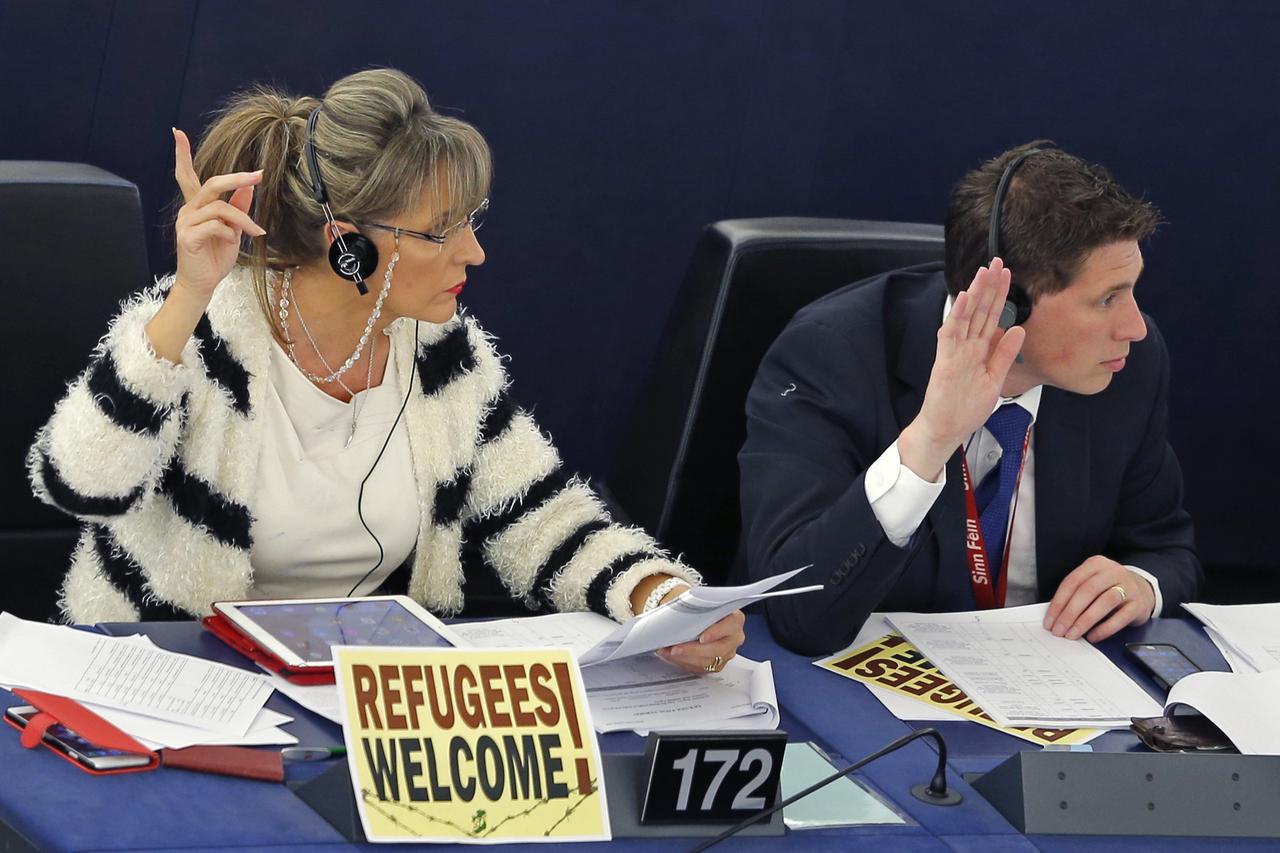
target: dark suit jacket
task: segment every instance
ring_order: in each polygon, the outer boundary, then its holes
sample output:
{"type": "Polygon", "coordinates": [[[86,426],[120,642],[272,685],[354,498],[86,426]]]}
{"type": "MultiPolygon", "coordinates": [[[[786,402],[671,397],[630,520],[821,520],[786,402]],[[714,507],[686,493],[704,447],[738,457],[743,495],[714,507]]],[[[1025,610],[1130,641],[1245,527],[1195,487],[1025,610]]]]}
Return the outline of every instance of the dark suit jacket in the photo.
{"type": "MultiPolygon", "coordinates": [[[[761,365],[747,402],[747,438],[740,453],[743,554],[747,573],[754,580],[810,563],[814,566],[796,580],[827,585],[825,591],[775,599],[767,605],[771,626],[781,643],[811,655],[845,647],[872,611],[937,611],[975,609],[965,558],[963,490],[959,451],[946,464],[946,486],[907,547],[899,549],[887,539],[866,498],[864,473],[919,412],[933,362],[946,294],[940,264],[885,274],[838,290],[801,310],[772,346],[761,365]]],[[[1036,549],[1039,599],[1048,601],[1065,575],[1090,556],[1101,554],[1152,573],[1159,581],[1166,615],[1194,597],[1202,578],[1189,517],[1182,507],[1182,472],[1166,439],[1168,355],[1162,338],[1148,317],[1148,337],[1132,345],[1127,365],[1100,394],[1084,396],[1045,386],[1035,426],[1036,549]]]]}

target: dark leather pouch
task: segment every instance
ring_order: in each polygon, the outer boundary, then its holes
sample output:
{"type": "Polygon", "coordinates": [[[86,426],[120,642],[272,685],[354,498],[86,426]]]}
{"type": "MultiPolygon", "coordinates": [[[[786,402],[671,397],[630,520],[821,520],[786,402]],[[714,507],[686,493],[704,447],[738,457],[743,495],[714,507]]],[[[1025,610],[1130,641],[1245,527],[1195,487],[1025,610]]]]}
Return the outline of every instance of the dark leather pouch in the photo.
{"type": "Polygon", "coordinates": [[[1181,715],[1131,719],[1131,728],[1147,747],[1159,752],[1238,752],[1225,734],[1205,717],[1198,715],[1181,715]]]}

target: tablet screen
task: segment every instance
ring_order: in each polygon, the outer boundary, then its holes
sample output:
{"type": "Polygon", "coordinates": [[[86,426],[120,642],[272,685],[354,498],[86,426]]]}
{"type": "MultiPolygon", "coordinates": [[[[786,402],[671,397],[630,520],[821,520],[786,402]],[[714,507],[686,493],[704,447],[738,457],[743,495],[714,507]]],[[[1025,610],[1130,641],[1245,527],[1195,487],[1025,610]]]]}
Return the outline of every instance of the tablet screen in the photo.
{"type": "Polygon", "coordinates": [[[259,603],[237,603],[236,609],[305,663],[319,663],[332,661],[331,645],[424,646],[449,647],[453,644],[439,632],[397,601],[382,599],[358,599],[349,601],[259,603]]]}

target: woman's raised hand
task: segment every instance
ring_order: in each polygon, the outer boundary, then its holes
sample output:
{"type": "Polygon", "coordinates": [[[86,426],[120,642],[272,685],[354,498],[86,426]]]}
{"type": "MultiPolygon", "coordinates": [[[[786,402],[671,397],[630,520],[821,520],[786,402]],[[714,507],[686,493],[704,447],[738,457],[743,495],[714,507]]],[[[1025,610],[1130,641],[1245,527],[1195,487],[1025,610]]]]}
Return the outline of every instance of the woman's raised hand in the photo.
{"type": "Polygon", "coordinates": [[[175,225],[177,266],[175,288],[182,288],[207,299],[236,263],[241,245],[242,234],[260,236],[266,233],[248,214],[253,198],[254,186],[262,181],[262,170],[213,176],[201,184],[193,165],[190,141],[185,133],[175,128],[173,132],[175,143],[175,176],[185,202],[178,212],[175,225]],[[222,200],[225,193],[232,193],[227,201],[222,200]]]}
{"type": "Polygon", "coordinates": [[[177,270],[173,285],[160,308],[145,329],[155,355],[174,364],[182,362],[184,348],[207,307],[215,289],[236,263],[244,233],[259,237],[266,232],[247,215],[253,200],[254,186],[262,181],[262,171],[218,175],[201,184],[193,166],[190,142],[185,134],[175,128],[175,176],[185,200],[175,222],[177,270]],[[225,193],[231,193],[228,201],[221,200],[225,193]]]}

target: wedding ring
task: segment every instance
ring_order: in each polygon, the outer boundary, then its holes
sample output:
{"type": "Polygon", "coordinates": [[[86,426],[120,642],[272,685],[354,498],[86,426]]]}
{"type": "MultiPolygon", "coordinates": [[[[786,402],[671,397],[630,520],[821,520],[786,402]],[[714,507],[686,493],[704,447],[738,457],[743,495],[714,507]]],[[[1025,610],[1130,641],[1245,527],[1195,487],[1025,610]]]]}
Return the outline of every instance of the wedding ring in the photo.
{"type": "Polygon", "coordinates": [[[1121,605],[1127,601],[1127,595],[1124,589],[1121,585],[1118,584],[1111,587],[1110,589],[1114,590],[1119,593],[1121,600],[1121,605]]]}
{"type": "Polygon", "coordinates": [[[722,656],[716,655],[712,663],[708,664],[705,669],[709,673],[714,673],[718,672],[723,662],[722,656]]]}

